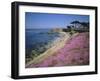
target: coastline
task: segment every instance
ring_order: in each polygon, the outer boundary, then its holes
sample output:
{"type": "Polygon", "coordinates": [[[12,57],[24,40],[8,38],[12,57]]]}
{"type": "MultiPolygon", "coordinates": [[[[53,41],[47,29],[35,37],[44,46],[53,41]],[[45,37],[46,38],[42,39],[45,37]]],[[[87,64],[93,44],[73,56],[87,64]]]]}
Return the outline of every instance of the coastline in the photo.
{"type": "Polygon", "coordinates": [[[32,65],[35,64],[36,64],[42,61],[52,55],[56,52],[63,47],[64,47],[65,43],[71,38],[71,35],[68,33],[63,32],[59,32],[62,36],[63,37],[59,38],[52,42],[52,47],[45,51],[45,52],[41,54],[31,61],[27,63],[25,67],[27,68],[28,67],[32,64],[32,65]]]}
{"type": "Polygon", "coordinates": [[[70,36],[71,35],[67,33],[67,35],[66,33],[64,38],[63,36],[61,40],[58,41],[60,42],[56,42],[56,44],[52,47],[36,58],[28,63],[26,66],[26,68],[47,67],[51,67],[66,66],[74,66],[78,65],[76,66],[81,65],[89,65],[89,32],[85,32],[81,33],[74,33],[74,34],[70,36]]]}

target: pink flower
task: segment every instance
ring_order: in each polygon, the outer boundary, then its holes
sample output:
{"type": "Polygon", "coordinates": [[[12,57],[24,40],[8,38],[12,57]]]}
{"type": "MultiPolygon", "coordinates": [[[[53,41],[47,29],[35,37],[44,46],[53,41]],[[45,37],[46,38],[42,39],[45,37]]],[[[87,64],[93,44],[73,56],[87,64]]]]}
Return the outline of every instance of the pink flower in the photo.
{"type": "Polygon", "coordinates": [[[89,33],[80,33],[76,36],[71,38],[70,40],[65,43],[64,47],[57,51],[56,53],[52,54],[53,55],[45,59],[41,62],[35,65],[30,65],[33,67],[42,67],[55,66],[59,66],[74,65],[80,65],[89,64],[89,33]]]}

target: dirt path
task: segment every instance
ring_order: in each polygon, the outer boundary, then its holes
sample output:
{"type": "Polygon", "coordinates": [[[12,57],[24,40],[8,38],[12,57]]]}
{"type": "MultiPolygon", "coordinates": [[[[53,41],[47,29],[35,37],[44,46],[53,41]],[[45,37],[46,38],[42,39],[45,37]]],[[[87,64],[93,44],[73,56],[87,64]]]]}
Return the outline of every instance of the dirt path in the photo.
{"type": "Polygon", "coordinates": [[[32,65],[35,64],[39,63],[53,54],[55,54],[55,52],[56,52],[64,46],[67,40],[69,40],[71,36],[70,35],[69,33],[66,34],[65,32],[61,32],[61,34],[64,36],[62,38],[53,42],[53,47],[50,48],[42,54],[41,54],[36,58],[28,63],[26,66],[27,67],[29,67],[32,63],[32,65]]]}

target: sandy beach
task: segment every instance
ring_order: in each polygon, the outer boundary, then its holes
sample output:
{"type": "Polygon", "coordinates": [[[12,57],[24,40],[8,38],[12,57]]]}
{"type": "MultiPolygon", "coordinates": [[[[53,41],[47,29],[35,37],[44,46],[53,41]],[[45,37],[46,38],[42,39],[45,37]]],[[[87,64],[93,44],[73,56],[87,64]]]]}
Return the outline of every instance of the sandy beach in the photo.
{"type": "Polygon", "coordinates": [[[38,57],[26,64],[26,67],[32,66],[30,65],[33,64],[31,65],[36,64],[44,60],[53,54],[60,49],[65,45],[66,41],[70,39],[70,34],[69,33],[61,32],[59,32],[63,35],[62,38],[58,39],[56,39],[56,40],[52,42],[52,47],[50,48],[42,54],[41,53],[38,57]]]}

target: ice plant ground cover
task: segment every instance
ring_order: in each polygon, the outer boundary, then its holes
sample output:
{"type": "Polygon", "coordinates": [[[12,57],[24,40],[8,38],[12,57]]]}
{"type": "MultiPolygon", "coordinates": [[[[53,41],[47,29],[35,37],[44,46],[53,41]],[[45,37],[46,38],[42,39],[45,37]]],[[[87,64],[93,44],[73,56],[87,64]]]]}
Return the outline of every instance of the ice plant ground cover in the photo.
{"type": "MultiPolygon", "coordinates": [[[[65,42],[63,47],[62,47],[58,50],[52,53],[52,54],[45,58],[42,57],[43,60],[42,60],[38,62],[33,61],[33,63],[32,63],[27,66],[28,68],[41,67],[48,67],[63,66],[68,66],[83,65],[89,65],[89,32],[82,32],[84,33],[79,33],[76,35],[72,35],[69,40],[65,40],[67,41],[65,42]]],[[[46,54],[44,55],[46,56],[50,53],[46,54]]],[[[59,47],[59,43],[57,43],[58,45],[59,47]]],[[[55,50],[54,48],[52,51],[55,50]]]]}

